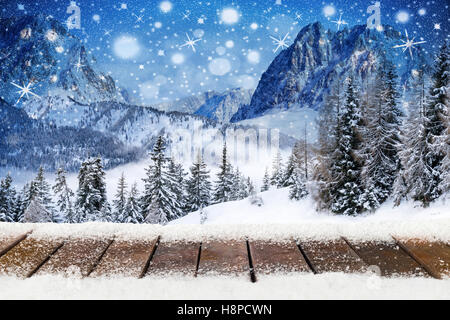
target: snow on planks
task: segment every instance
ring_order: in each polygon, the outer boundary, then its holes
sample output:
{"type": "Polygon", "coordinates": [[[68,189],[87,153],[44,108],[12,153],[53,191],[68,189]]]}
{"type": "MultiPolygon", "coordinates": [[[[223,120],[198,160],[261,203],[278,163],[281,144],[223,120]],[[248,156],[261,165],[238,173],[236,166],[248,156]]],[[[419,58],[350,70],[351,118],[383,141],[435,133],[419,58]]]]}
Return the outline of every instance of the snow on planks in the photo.
{"type": "Polygon", "coordinates": [[[427,277],[429,276],[427,272],[393,240],[389,242],[381,241],[370,241],[359,243],[352,243],[352,246],[356,252],[367,264],[379,267],[382,275],[385,276],[420,276],[427,277]]]}
{"type": "Polygon", "coordinates": [[[194,276],[196,271],[198,255],[199,253],[200,243],[192,242],[167,242],[161,241],[158,246],[150,262],[147,275],[176,274],[190,275],[194,276]]]}
{"type": "Polygon", "coordinates": [[[202,244],[198,271],[198,275],[212,274],[219,275],[229,274],[242,275],[248,274],[250,270],[249,265],[247,247],[245,241],[207,241],[202,244]]]}
{"type": "Polygon", "coordinates": [[[285,273],[292,272],[311,272],[309,267],[298,248],[293,241],[285,243],[276,243],[256,241],[249,241],[250,250],[254,269],[256,274],[262,273],[263,274],[267,274],[277,272],[285,273]]]}
{"type": "Polygon", "coordinates": [[[19,235],[11,235],[0,238],[0,257],[2,256],[16,245],[27,237],[27,234],[23,234],[19,235]]]}
{"type": "Polygon", "coordinates": [[[92,273],[91,276],[95,277],[102,276],[117,276],[134,277],[138,278],[142,277],[145,273],[152,255],[155,250],[159,240],[155,238],[156,239],[144,241],[127,241],[121,240],[113,241],[92,273]]]}
{"type": "Polygon", "coordinates": [[[361,273],[367,271],[367,266],[364,262],[343,239],[337,239],[339,240],[327,241],[302,241],[298,243],[300,249],[305,256],[305,257],[309,262],[311,267],[315,273],[334,272],[348,272],[361,273]]]}
{"type": "Polygon", "coordinates": [[[37,271],[36,275],[49,274],[59,274],[77,277],[85,277],[89,275],[95,267],[104,251],[105,251],[110,243],[110,240],[78,239],[72,239],[65,242],[63,246],[37,271]]]}
{"type": "Polygon", "coordinates": [[[63,239],[59,240],[49,240],[35,239],[31,237],[28,237],[21,241],[2,256],[0,258],[0,274],[14,275],[18,277],[31,277],[63,244],[63,239]]]}
{"type": "Polygon", "coordinates": [[[401,247],[421,265],[422,265],[427,272],[435,278],[440,279],[450,277],[450,246],[442,242],[429,242],[411,239],[412,240],[405,240],[401,239],[396,241],[401,247]]]}

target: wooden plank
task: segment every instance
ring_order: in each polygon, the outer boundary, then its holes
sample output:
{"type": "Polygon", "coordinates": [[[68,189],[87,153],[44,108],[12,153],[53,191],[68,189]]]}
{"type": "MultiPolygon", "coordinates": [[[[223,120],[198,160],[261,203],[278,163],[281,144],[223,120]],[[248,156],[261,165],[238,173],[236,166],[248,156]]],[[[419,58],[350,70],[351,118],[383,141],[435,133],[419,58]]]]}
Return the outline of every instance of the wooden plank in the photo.
{"type": "Polygon", "coordinates": [[[299,245],[314,269],[313,271],[317,273],[332,272],[340,272],[351,273],[349,272],[361,273],[367,271],[367,266],[364,262],[343,239],[336,239],[338,240],[326,241],[300,241],[299,245]]]}
{"type": "Polygon", "coordinates": [[[88,276],[111,241],[105,239],[101,240],[87,239],[73,239],[66,242],[63,247],[59,250],[41,267],[37,273],[38,275],[47,274],[56,274],[80,277],[84,277],[88,276]]]}
{"type": "Polygon", "coordinates": [[[153,252],[158,239],[152,239],[154,240],[128,241],[118,240],[113,242],[109,247],[97,266],[91,274],[92,277],[107,276],[114,276],[118,275],[122,276],[139,278],[145,273],[145,269],[153,252]]]}
{"type": "Polygon", "coordinates": [[[25,239],[27,237],[28,233],[16,236],[9,236],[0,238],[0,257],[4,255],[21,241],[25,239]]]}
{"type": "Polygon", "coordinates": [[[352,246],[360,257],[369,265],[379,266],[382,276],[423,276],[428,277],[428,273],[412,258],[408,255],[393,241],[386,242],[378,241],[367,241],[369,242],[352,243],[352,246]]]}
{"type": "Polygon", "coordinates": [[[165,242],[160,242],[150,263],[147,275],[162,274],[178,274],[195,275],[200,245],[200,243],[190,242],[165,242]]]}
{"type": "Polygon", "coordinates": [[[411,239],[397,239],[397,243],[407,252],[432,276],[439,279],[450,277],[450,248],[445,242],[433,242],[411,239]]]}
{"type": "Polygon", "coordinates": [[[39,240],[29,237],[28,238],[20,242],[0,258],[0,274],[14,275],[20,277],[29,277],[57,250],[62,246],[63,242],[62,240],[39,240]]]}
{"type": "Polygon", "coordinates": [[[276,272],[309,272],[311,271],[297,246],[293,241],[285,243],[277,243],[257,241],[249,241],[251,255],[254,269],[256,273],[262,273],[266,274],[276,272]]]}
{"type": "Polygon", "coordinates": [[[199,266],[198,275],[211,274],[220,274],[218,275],[230,274],[241,275],[249,272],[249,266],[247,246],[245,241],[209,241],[202,244],[199,266]]]}

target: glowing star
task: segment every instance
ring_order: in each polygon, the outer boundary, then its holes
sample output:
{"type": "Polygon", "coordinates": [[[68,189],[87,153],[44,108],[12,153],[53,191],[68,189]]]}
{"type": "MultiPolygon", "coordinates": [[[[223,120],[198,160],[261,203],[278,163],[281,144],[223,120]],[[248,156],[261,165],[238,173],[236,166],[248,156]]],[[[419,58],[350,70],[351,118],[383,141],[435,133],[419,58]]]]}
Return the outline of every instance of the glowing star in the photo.
{"type": "Polygon", "coordinates": [[[139,69],[142,70],[144,70],[144,65],[140,64],[142,65],[139,65],[139,69]]]}
{"type": "Polygon", "coordinates": [[[105,36],[111,36],[111,32],[114,30],[105,30],[104,35],[105,36]]]}
{"type": "Polygon", "coordinates": [[[185,11],[185,12],[181,14],[182,18],[182,20],[190,20],[190,16],[191,12],[189,10],[185,11]]]}
{"type": "Polygon", "coordinates": [[[275,38],[271,36],[270,37],[277,46],[275,50],[272,52],[276,53],[278,50],[279,49],[288,48],[288,46],[286,40],[289,35],[289,33],[287,33],[282,40],[281,37],[278,39],[275,38]]]}
{"type": "Polygon", "coordinates": [[[426,43],[426,41],[424,41],[414,42],[415,37],[410,40],[406,29],[405,28],[406,41],[402,40],[403,44],[394,46],[393,48],[404,48],[403,51],[404,52],[409,49],[409,50],[411,57],[412,59],[413,57],[412,52],[412,48],[416,45],[426,43]]]}
{"type": "Polygon", "coordinates": [[[133,13],[132,15],[135,17],[136,17],[136,23],[143,23],[143,17],[144,17],[143,15],[139,16],[137,16],[137,15],[133,13]]]}
{"type": "Polygon", "coordinates": [[[188,46],[192,48],[193,52],[196,52],[195,46],[196,42],[201,41],[201,39],[195,39],[197,40],[190,39],[189,35],[186,32],[186,34],[188,41],[187,41],[182,45],[179,47],[183,47],[188,46]]]}
{"type": "Polygon", "coordinates": [[[31,86],[32,88],[33,84],[34,83],[30,82],[25,86],[23,82],[23,86],[18,85],[13,82],[10,83],[21,90],[17,91],[20,95],[20,97],[16,103],[17,105],[25,94],[28,99],[30,94],[32,95],[40,98],[41,97],[31,91],[31,86]]]}
{"type": "Polygon", "coordinates": [[[436,24],[438,23],[434,24],[434,30],[441,30],[441,28],[440,24],[436,24]]]}
{"type": "Polygon", "coordinates": [[[297,12],[295,14],[295,18],[298,20],[302,20],[302,14],[297,12]]]}
{"type": "Polygon", "coordinates": [[[165,54],[164,50],[159,50],[158,52],[158,56],[165,56],[165,54]]]}
{"type": "Polygon", "coordinates": [[[332,21],[332,22],[337,24],[337,28],[338,32],[340,30],[340,26],[343,25],[347,25],[348,23],[343,20],[342,19],[342,14],[341,12],[339,19],[335,21],[332,21]]]}
{"type": "Polygon", "coordinates": [[[77,72],[78,72],[80,68],[85,67],[85,65],[82,65],[81,62],[81,57],[79,57],[78,62],[76,64],[72,64],[77,68],[77,72]]]}

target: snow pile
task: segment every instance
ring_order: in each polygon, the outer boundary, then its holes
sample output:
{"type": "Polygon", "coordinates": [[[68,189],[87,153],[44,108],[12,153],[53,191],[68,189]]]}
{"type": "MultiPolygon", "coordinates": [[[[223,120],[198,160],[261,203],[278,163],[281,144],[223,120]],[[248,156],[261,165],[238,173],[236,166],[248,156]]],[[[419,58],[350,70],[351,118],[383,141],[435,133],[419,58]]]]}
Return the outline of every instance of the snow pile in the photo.
{"type": "Polygon", "coordinates": [[[172,277],[146,277],[142,279],[128,278],[94,278],[76,279],[54,276],[36,276],[24,280],[11,277],[0,277],[0,300],[9,299],[162,299],[194,300],[199,299],[373,299],[450,299],[450,280],[440,280],[421,278],[381,278],[369,275],[358,275],[337,273],[319,274],[321,275],[305,274],[274,275],[258,277],[257,283],[251,283],[247,277],[172,277]]]}

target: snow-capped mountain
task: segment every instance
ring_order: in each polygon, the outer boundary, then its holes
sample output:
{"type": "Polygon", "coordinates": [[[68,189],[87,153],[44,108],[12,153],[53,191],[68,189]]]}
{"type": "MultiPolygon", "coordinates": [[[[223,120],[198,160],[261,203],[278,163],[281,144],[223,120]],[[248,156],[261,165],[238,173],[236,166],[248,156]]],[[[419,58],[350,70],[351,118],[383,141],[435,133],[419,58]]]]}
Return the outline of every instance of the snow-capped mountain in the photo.
{"type": "Polygon", "coordinates": [[[211,91],[170,102],[162,103],[151,106],[156,109],[170,112],[175,111],[203,116],[222,123],[228,123],[237,110],[250,103],[253,90],[247,90],[240,88],[236,88],[220,93],[211,91]]]}
{"type": "Polygon", "coordinates": [[[363,26],[357,26],[337,32],[327,30],[318,22],[304,27],[297,36],[293,44],[277,56],[263,75],[249,105],[241,108],[232,118],[232,122],[259,117],[265,114],[296,108],[309,108],[315,110],[319,109],[333,82],[346,77],[352,72],[363,81],[369,73],[374,72],[378,59],[383,55],[396,64],[402,85],[407,83],[413,70],[426,63],[424,52],[418,48],[414,49],[412,59],[409,54],[393,48],[395,45],[402,44],[403,34],[386,25],[383,31],[371,30],[363,26]]]}
{"type": "MultiPolygon", "coordinates": [[[[30,90],[37,95],[52,100],[57,99],[86,104],[101,101],[108,101],[112,100],[123,101],[120,91],[116,87],[113,79],[109,76],[98,71],[95,66],[96,62],[93,56],[76,37],[70,34],[60,22],[49,16],[37,15],[39,16],[25,16],[2,19],[0,23],[0,96],[10,104],[16,104],[20,97],[19,88],[14,85],[23,86],[30,84],[30,90]]],[[[39,100],[37,96],[29,95],[35,100],[39,100]]],[[[27,96],[21,99],[26,100],[27,96]]]]}
{"type": "Polygon", "coordinates": [[[205,101],[205,103],[196,110],[194,114],[204,116],[211,119],[215,120],[221,123],[228,123],[232,117],[237,111],[250,103],[252,95],[252,90],[247,90],[238,88],[230,90],[221,94],[215,94],[205,101]]]}

